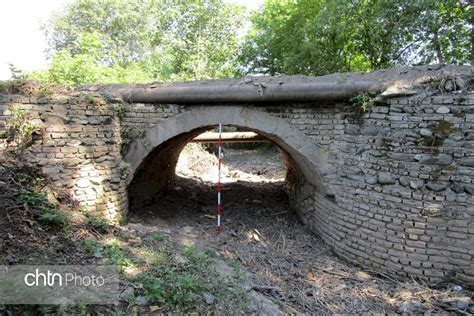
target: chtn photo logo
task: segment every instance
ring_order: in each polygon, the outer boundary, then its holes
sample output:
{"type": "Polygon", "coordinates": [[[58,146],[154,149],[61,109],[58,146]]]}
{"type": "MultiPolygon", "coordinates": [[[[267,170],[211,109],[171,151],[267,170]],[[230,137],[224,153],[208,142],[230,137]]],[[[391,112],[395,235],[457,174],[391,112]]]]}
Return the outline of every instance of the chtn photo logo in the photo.
{"type": "Polygon", "coordinates": [[[100,287],[104,285],[105,281],[104,277],[100,275],[99,276],[93,275],[80,275],[76,273],[65,272],[61,273],[56,272],[52,272],[49,270],[42,272],[36,267],[35,272],[27,273],[24,277],[24,283],[29,287],[38,287],[42,286],[57,287],[67,286],[100,287]]]}

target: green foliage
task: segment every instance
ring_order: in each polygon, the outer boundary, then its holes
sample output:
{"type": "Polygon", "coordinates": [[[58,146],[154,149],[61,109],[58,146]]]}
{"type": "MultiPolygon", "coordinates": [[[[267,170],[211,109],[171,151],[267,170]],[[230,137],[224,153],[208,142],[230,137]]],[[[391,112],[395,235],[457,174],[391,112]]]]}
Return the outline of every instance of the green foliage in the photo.
{"type": "MultiPolygon", "coordinates": [[[[124,83],[186,80],[230,77],[245,73],[322,75],[335,72],[366,71],[402,65],[425,64],[433,62],[463,64],[472,62],[472,8],[468,0],[356,0],[352,1],[330,0],[266,0],[262,9],[251,15],[252,25],[243,43],[240,35],[248,17],[243,8],[223,0],[193,0],[189,1],[147,0],[126,1],[122,0],[74,0],[61,12],[52,17],[44,27],[50,45],[51,65],[47,71],[30,73],[28,77],[39,81],[67,84],[98,83],[124,83]]],[[[26,78],[15,69],[15,87],[26,78]]],[[[0,83],[0,92],[10,91],[13,86],[9,83],[0,83]]]]}
{"type": "Polygon", "coordinates": [[[9,109],[12,116],[11,120],[8,122],[8,126],[13,129],[17,131],[22,139],[29,139],[35,130],[39,129],[39,126],[32,124],[28,123],[28,119],[26,114],[26,110],[14,107],[9,109]]]}
{"type": "MultiPolygon", "coordinates": [[[[48,226],[52,228],[64,228],[67,224],[68,220],[68,216],[61,210],[57,207],[49,203],[45,192],[39,189],[35,188],[42,180],[41,178],[33,179],[28,177],[23,180],[30,180],[31,187],[28,189],[22,189],[18,195],[17,195],[16,199],[19,204],[24,204],[41,210],[38,216],[39,222],[48,226]]],[[[21,178],[20,181],[24,182],[21,178]]]]}
{"type": "Polygon", "coordinates": [[[237,34],[244,13],[242,8],[220,0],[192,1],[139,0],[135,1],[111,0],[104,1],[86,0],[76,0],[67,6],[65,11],[53,17],[45,27],[52,52],[51,68],[44,72],[34,72],[29,77],[42,82],[52,82],[70,84],[93,83],[119,83],[140,82],[230,77],[235,73],[238,38],[237,34]]]}
{"type": "Polygon", "coordinates": [[[68,217],[65,212],[60,209],[56,206],[48,202],[46,192],[41,189],[41,186],[44,179],[40,177],[36,178],[32,178],[26,175],[19,178],[20,182],[28,186],[29,187],[21,190],[16,197],[16,201],[20,204],[25,204],[33,208],[40,210],[38,217],[39,222],[46,225],[51,228],[63,228],[67,226],[68,221],[68,217]]]}
{"type": "Polygon", "coordinates": [[[40,222],[49,226],[53,228],[63,228],[67,225],[68,219],[67,215],[61,210],[56,208],[46,208],[39,216],[39,220],[40,222]]]}
{"type": "Polygon", "coordinates": [[[144,241],[149,242],[160,242],[164,241],[164,239],[163,235],[159,232],[154,232],[147,234],[143,239],[144,241]]]}
{"type": "MultiPolygon", "coordinates": [[[[471,1],[461,0],[446,0],[442,1],[430,0],[418,0],[411,4],[414,8],[414,24],[411,31],[418,36],[419,41],[414,43],[411,53],[415,53],[419,56],[416,58],[418,63],[429,63],[436,62],[440,63],[461,64],[472,63],[474,59],[473,53],[472,38],[474,35],[474,29],[472,29],[473,10],[471,1]]],[[[414,35],[412,43],[417,39],[414,35]]]]}
{"type": "Polygon", "coordinates": [[[17,202],[21,204],[25,204],[32,206],[42,206],[45,204],[46,200],[46,194],[44,191],[32,189],[22,189],[18,195],[17,198],[17,202]]]}
{"type": "Polygon", "coordinates": [[[80,55],[86,53],[92,54],[103,64],[112,65],[117,63],[123,65],[129,62],[139,60],[149,49],[149,38],[153,31],[154,27],[153,17],[157,9],[155,0],[137,0],[133,1],[115,0],[75,0],[68,4],[64,10],[54,15],[44,27],[51,49],[56,52],[66,51],[72,56],[80,55]],[[94,34],[92,46],[83,42],[84,34],[94,34]]]}
{"type": "Polygon", "coordinates": [[[204,252],[201,252],[197,251],[197,249],[195,245],[189,245],[184,247],[182,253],[188,260],[191,266],[198,267],[206,265],[208,263],[209,259],[208,255],[204,252]]]}
{"type": "Polygon", "coordinates": [[[49,82],[60,83],[70,85],[85,83],[94,83],[98,82],[107,83],[113,82],[122,83],[137,81],[146,81],[149,79],[137,65],[132,63],[128,63],[121,65],[117,64],[107,65],[103,63],[104,55],[103,44],[101,40],[101,35],[97,33],[88,33],[84,32],[78,36],[74,45],[74,55],[67,49],[55,51],[52,57],[52,61],[49,70],[42,72],[34,72],[30,74],[30,78],[42,82],[49,82]]]}
{"type": "Polygon", "coordinates": [[[451,0],[441,1],[431,0],[403,1],[385,0],[360,0],[350,1],[328,0],[281,1],[277,0],[266,0],[262,10],[252,16],[253,27],[247,35],[245,43],[241,48],[240,59],[242,63],[241,72],[276,74],[280,73],[295,74],[320,75],[334,72],[355,71],[367,71],[399,65],[437,62],[468,63],[472,61],[469,3],[463,0],[451,0]]]}
{"type": "Polygon", "coordinates": [[[241,49],[241,57],[244,72],[253,72],[275,74],[279,73],[320,75],[338,71],[359,70],[366,70],[367,66],[363,58],[354,52],[350,43],[354,35],[354,27],[351,21],[352,17],[344,1],[288,1],[268,0],[261,11],[255,12],[251,19],[254,27],[249,31],[245,45],[241,49]]]}
{"type": "Polygon", "coordinates": [[[83,241],[83,246],[85,251],[89,253],[94,253],[96,250],[98,246],[98,243],[96,239],[87,239],[83,241]]]}
{"type": "Polygon", "coordinates": [[[105,255],[109,260],[108,259],[108,264],[111,264],[119,266],[121,268],[126,266],[130,266],[132,263],[130,259],[131,258],[128,258],[127,252],[125,248],[123,248],[117,240],[111,240],[103,247],[103,251],[105,255]]]}
{"type": "Polygon", "coordinates": [[[367,93],[360,93],[355,96],[351,98],[350,99],[349,101],[353,106],[354,107],[358,109],[362,112],[366,112],[370,106],[373,102],[373,96],[367,93]]]}
{"type": "Polygon", "coordinates": [[[88,215],[87,218],[86,223],[86,227],[95,231],[101,234],[105,234],[105,233],[109,232],[109,227],[108,223],[104,220],[96,216],[90,215],[88,215]]]}
{"type": "Polygon", "coordinates": [[[236,53],[238,45],[237,33],[245,14],[241,7],[219,0],[209,0],[207,1],[163,1],[161,11],[157,16],[161,31],[154,34],[152,44],[154,50],[148,63],[153,71],[154,77],[164,80],[182,80],[232,77],[235,73],[236,63],[236,53]]]}
{"type": "MultiPolygon", "coordinates": [[[[162,255],[158,259],[158,265],[154,264],[154,269],[139,275],[137,279],[143,285],[144,295],[149,299],[151,304],[161,305],[167,309],[180,312],[192,311],[195,304],[200,301],[204,291],[225,295],[233,295],[233,289],[226,285],[222,287],[222,283],[218,282],[209,282],[209,280],[217,280],[218,278],[213,268],[213,264],[209,256],[206,252],[198,252],[195,246],[191,245],[183,247],[182,254],[187,260],[183,263],[177,263],[173,264],[169,259],[169,255],[162,249],[156,252],[162,255]]],[[[161,239],[159,235],[152,233],[143,238],[149,242],[154,242],[161,239]]]]}
{"type": "Polygon", "coordinates": [[[217,257],[217,253],[216,250],[207,245],[204,249],[204,251],[205,255],[211,258],[213,258],[217,257]]]}
{"type": "Polygon", "coordinates": [[[144,283],[144,288],[146,292],[146,296],[155,304],[163,304],[173,309],[182,309],[190,306],[192,302],[197,300],[203,288],[200,284],[201,283],[197,275],[193,273],[185,271],[181,272],[169,270],[160,278],[152,277],[147,278],[144,283]]]}
{"type": "Polygon", "coordinates": [[[18,107],[13,107],[9,109],[11,115],[7,122],[8,133],[10,138],[14,142],[16,146],[16,150],[21,153],[23,149],[27,147],[31,142],[33,133],[41,131],[42,126],[35,124],[30,123],[27,111],[18,107]]]}
{"type": "Polygon", "coordinates": [[[374,95],[370,93],[360,93],[349,99],[349,101],[351,104],[355,113],[355,117],[358,123],[361,124],[362,122],[363,117],[364,113],[368,111],[369,107],[373,105],[374,101],[374,95]]]}

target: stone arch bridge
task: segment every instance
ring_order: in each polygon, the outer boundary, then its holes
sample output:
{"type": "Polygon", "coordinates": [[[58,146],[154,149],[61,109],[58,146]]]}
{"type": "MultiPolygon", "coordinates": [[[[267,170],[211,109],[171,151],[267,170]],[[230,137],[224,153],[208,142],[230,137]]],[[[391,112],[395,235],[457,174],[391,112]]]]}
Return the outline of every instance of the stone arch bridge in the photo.
{"type": "Polygon", "coordinates": [[[287,165],[290,198],[303,223],[332,247],[337,255],[359,265],[403,276],[414,276],[433,282],[455,279],[472,286],[474,281],[474,95],[470,90],[472,67],[431,66],[427,67],[389,70],[368,74],[343,74],[315,78],[297,77],[250,77],[242,79],[139,86],[85,86],[69,92],[45,97],[18,95],[0,95],[0,131],[8,129],[13,107],[24,109],[30,119],[29,123],[37,129],[32,142],[23,154],[24,160],[38,167],[58,187],[66,190],[86,209],[113,221],[124,219],[127,213],[129,197],[136,195],[154,195],[163,191],[172,176],[179,153],[186,143],[205,130],[220,123],[239,126],[258,133],[278,145],[284,154],[287,165]]]}

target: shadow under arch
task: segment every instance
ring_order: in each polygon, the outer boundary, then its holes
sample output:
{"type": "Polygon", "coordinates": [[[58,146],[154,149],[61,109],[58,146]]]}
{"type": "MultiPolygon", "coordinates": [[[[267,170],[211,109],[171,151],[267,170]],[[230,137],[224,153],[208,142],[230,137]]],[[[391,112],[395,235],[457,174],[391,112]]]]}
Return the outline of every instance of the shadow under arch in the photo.
{"type": "Polygon", "coordinates": [[[316,191],[323,196],[327,196],[327,189],[324,185],[322,179],[326,164],[327,154],[317,145],[313,139],[281,118],[254,107],[230,106],[198,106],[193,109],[165,120],[147,130],[144,137],[133,141],[124,159],[130,163],[131,175],[128,179],[127,185],[128,197],[128,211],[136,212],[144,207],[155,203],[162,198],[175,174],[175,168],[180,154],[185,145],[195,137],[209,129],[214,128],[219,124],[237,126],[260,134],[275,144],[279,148],[287,167],[286,187],[289,197],[293,202],[296,211],[300,213],[299,201],[303,201],[309,195],[316,191]]]}
{"type": "MultiPolygon", "coordinates": [[[[124,159],[129,162],[133,177],[129,178],[128,186],[145,160],[158,146],[167,147],[179,152],[186,143],[210,127],[214,127],[219,124],[238,126],[255,132],[265,137],[277,145],[293,160],[295,165],[308,182],[315,186],[320,192],[326,192],[322,179],[327,163],[327,153],[318,146],[312,138],[305,134],[296,127],[292,126],[285,120],[254,107],[232,106],[200,106],[183,113],[166,119],[155,126],[147,130],[144,137],[133,141],[124,159]],[[174,145],[166,143],[175,138],[174,145]]],[[[168,166],[174,170],[174,166],[168,166]]]]}

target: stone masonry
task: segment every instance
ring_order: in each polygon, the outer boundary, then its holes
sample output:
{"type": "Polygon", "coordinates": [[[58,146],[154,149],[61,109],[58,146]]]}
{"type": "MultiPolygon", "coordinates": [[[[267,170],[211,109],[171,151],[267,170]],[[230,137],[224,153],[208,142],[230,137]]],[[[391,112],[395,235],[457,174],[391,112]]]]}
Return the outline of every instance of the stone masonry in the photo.
{"type": "Polygon", "coordinates": [[[162,189],[173,174],[177,155],[186,142],[210,126],[220,123],[242,126],[260,133],[280,146],[286,154],[289,168],[292,172],[289,183],[296,210],[307,227],[332,247],[337,255],[361,266],[405,277],[416,277],[433,283],[452,279],[474,287],[474,94],[467,91],[439,91],[435,93],[421,92],[407,96],[398,95],[373,104],[363,113],[353,101],[329,102],[242,104],[137,104],[108,99],[96,91],[88,89],[44,98],[0,94],[0,131],[5,131],[14,108],[25,109],[30,123],[38,127],[32,143],[23,153],[24,160],[38,167],[59,188],[65,189],[87,210],[113,221],[123,220],[128,210],[129,186],[136,182],[147,188],[147,181],[157,181],[153,194],[162,189]],[[140,179],[140,172],[149,174],[140,179]],[[161,167],[151,168],[156,162],[161,167]]]}

